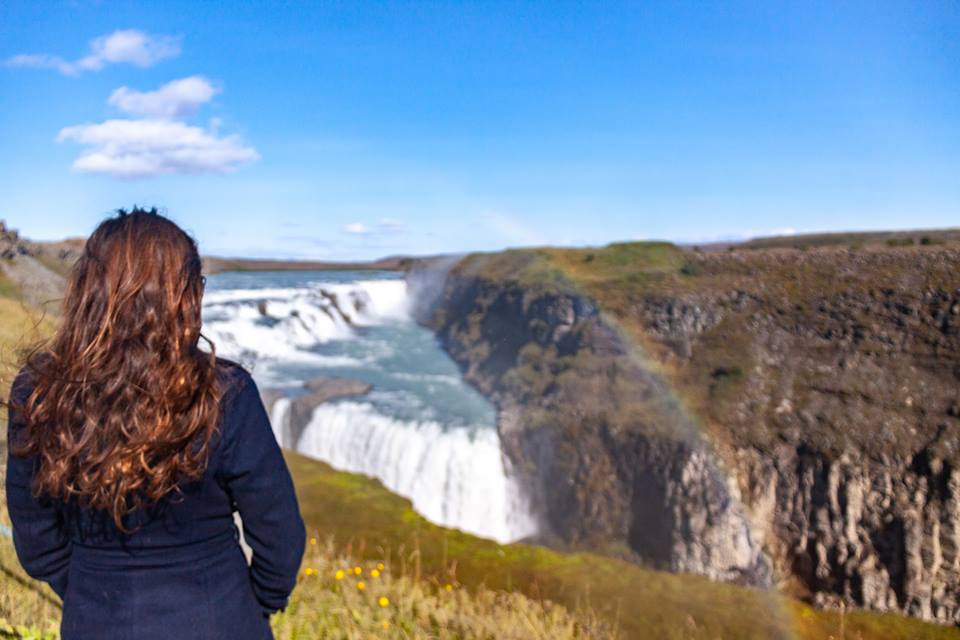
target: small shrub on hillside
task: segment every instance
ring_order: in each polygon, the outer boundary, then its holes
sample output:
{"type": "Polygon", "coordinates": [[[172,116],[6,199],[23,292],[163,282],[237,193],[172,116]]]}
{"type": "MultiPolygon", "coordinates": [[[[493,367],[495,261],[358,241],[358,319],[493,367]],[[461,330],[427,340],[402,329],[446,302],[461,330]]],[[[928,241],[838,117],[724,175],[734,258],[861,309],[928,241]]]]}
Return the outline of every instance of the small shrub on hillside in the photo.
{"type": "Polygon", "coordinates": [[[891,238],[886,241],[887,246],[892,247],[896,247],[911,246],[915,244],[913,238],[907,237],[905,238],[891,238]]]}

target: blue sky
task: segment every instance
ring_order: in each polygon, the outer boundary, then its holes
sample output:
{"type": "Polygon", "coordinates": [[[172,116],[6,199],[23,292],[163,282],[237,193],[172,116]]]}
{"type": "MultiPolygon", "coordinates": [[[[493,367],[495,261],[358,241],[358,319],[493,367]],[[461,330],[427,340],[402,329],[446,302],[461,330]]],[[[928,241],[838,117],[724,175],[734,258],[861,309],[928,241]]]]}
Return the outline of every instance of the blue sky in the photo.
{"type": "Polygon", "coordinates": [[[0,215],[29,237],[48,239],[88,233],[108,210],[134,203],[159,206],[196,236],[206,254],[351,259],[549,244],[579,245],[652,238],[697,242],[796,231],[960,226],[960,4],[954,2],[544,3],[454,2],[430,3],[25,2],[0,2],[0,215]]]}

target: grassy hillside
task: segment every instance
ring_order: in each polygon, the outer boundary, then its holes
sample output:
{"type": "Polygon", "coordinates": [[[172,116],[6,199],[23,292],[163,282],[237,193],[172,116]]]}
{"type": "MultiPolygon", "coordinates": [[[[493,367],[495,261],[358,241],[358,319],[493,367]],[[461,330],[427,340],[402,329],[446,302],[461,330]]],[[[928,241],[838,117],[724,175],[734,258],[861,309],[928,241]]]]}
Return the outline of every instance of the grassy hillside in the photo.
{"type": "Polygon", "coordinates": [[[911,246],[915,245],[928,246],[960,242],[960,227],[949,229],[938,229],[870,232],[849,232],[806,234],[787,236],[776,236],[755,238],[741,244],[737,247],[749,249],[776,248],[794,248],[805,249],[829,246],[863,247],[868,245],[911,246]]]}
{"type": "MultiPolygon", "coordinates": [[[[417,576],[415,565],[392,561],[387,557],[364,561],[336,548],[328,539],[313,535],[306,551],[297,589],[287,609],[273,617],[272,624],[277,640],[324,638],[362,639],[377,638],[425,638],[504,639],[537,638],[560,640],[619,638],[611,623],[586,613],[574,614],[564,607],[527,597],[520,593],[497,591],[481,587],[469,590],[454,582],[439,583],[417,576]]],[[[46,585],[32,580],[20,570],[10,540],[4,537],[0,529],[0,638],[55,638],[59,627],[60,607],[58,598],[46,585]]],[[[0,528],[9,524],[5,511],[0,503],[0,528]]]]}

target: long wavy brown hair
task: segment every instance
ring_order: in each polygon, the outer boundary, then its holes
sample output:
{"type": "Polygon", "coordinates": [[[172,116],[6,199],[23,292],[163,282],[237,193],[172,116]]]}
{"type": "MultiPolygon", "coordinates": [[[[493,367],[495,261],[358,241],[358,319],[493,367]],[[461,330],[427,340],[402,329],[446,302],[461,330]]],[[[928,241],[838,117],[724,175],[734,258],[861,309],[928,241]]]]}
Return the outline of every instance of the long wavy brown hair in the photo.
{"type": "Polygon", "coordinates": [[[183,479],[198,479],[205,471],[211,440],[217,428],[223,387],[212,342],[207,353],[199,348],[202,297],[205,283],[196,242],[173,222],[155,211],[135,208],[102,221],[87,241],[82,255],[74,265],[65,294],[61,322],[52,341],[28,355],[24,369],[34,384],[31,393],[15,406],[27,428],[13,455],[37,455],[39,463],[34,479],[33,492],[67,500],[76,497],[84,507],[108,512],[120,531],[127,531],[123,517],[139,508],[157,502],[178,488],[183,479]]]}

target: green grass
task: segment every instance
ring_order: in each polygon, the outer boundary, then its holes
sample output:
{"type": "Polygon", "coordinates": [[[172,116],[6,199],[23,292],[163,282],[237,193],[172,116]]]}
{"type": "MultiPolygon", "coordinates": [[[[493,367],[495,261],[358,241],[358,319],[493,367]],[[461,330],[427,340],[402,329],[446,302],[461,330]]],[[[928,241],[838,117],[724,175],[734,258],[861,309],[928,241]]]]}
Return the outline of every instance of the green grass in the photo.
{"type": "MultiPolygon", "coordinates": [[[[313,536],[307,548],[296,588],[287,608],[270,619],[277,640],[328,638],[355,640],[371,638],[398,639],[455,638],[469,640],[538,638],[554,640],[614,640],[619,637],[613,624],[587,612],[572,612],[563,606],[527,597],[520,593],[479,588],[468,590],[453,579],[442,583],[419,576],[415,563],[384,557],[377,561],[361,561],[337,549],[327,540],[313,536]]],[[[59,599],[47,585],[31,580],[19,568],[10,540],[0,537],[0,638],[58,638],[60,611],[59,599]]],[[[0,523],[10,523],[0,504],[0,523]]]]}
{"type": "Polygon", "coordinates": [[[52,253],[50,249],[39,253],[35,257],[41,264],[53,272],[63,277],[67,277],[72,267],[72,263],[61,259],[52,253]]]}
{"type": "Polygon", "coordinates": [[[0,298],[15,298],[19,296],[19,290],[15,284],[5,274],[1,268],[0,270],[0,298]]]}
{"type": "Polygon", "coordinates": [[[525,596],[517,592],[497,591],[480,587],[468,591],[452,578],[442,582],[419,576],[416,561],[407,562],[386,553],[380,560],[359,561],[339,550],[329,541],[313,536],[308,545],[298,585],[287,609],[272,618],[272,628],[278,640],[305,638],[462,638],[513,640],[536,638],[559,640],[619,638],[612,625],[585,612],[573,613],[564,607],[525,596]]]}
{"type": "Polygon", "coordinates": [[[847,232],[808,234],[789,236],[778,236],[755,238],[739,245],[740,248],[753,249],[785,248],[804,249],[833,246],[841,246],[860,247],[877,244],[886,244],[890,246],[905,246],[915,244],[938,244],[960,241],[960,228],[944,229],[867,232],[847,232]]]}
{"type": "Polygon", "coordinates": [[[512,249],[496,252],[470,254],[454,267],[454,273],[468,277],[482,277],[495,281],[515,284],[532,292],[567,291],[585,285],[587,289],[599,284],[619,283],[619,286],[638,286],[660,279],[669,274],[680,273],[686,263],[683,250],[667,242],[619,242],[602,247],[577,249],[550,247],[512,249]]]}
{"type": "MultiPolygon", "coordinates": [[[[52,332],[54,322],[31,307],[14,298],[0,296],[0,388],[4,394],[12,380],[12,376],[19,367],[20,353],[23,349],[28,348],[52,332]]],[[[0,434],[0,441],[6,436],[0,434]]]]}

